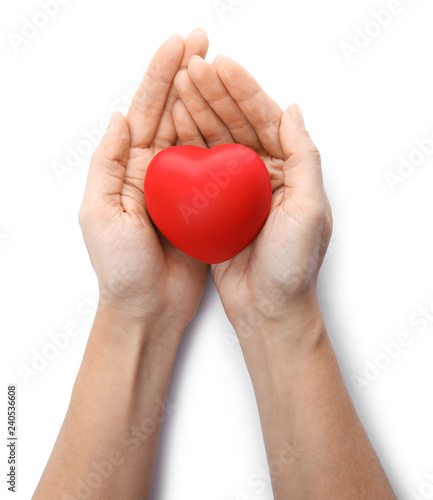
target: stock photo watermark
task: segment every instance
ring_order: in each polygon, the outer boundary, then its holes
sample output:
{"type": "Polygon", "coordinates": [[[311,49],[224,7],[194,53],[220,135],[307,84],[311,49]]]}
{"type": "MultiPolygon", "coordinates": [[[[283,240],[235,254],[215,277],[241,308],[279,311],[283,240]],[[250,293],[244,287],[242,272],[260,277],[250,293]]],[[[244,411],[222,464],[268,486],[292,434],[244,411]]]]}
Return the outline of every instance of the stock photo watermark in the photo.
{"type": "Polygon", "coordinates": [[[329,244],[324,258],[324,262],[327,262],[330,257],[334,255],[337,250],[341,247],[341,244],[337,242],[335,242],[331,240],[329,244]]]}
{"type": "Polygon", "coordinates": [[[408,154],[398,156],[395,168],[389,169],[384,172],[384,177],[390,191],[394,193],[412,177],[418,173],[426,164],[433,155],[433,133],[425,138],[415,140],[415,147],[408,154]]]}
{"type": "Polygon", "coordinates": [[[82,334],[88,328],[95,314],[97,306],[97,301],[95,297],[89,297],[78,304],[75,310],[76,316],[73,320],[67,321],[61,329],[47,334],[48,339],[43,346],[37,349],[33,347],[29,353],[29,360],[25,363],[20,363],[17,367],[17,371],[21,379],[27,386],[57,358],[70,344],[72,340],[82,334]]]}
{"type": "Polygon", "coordinates": [[[7,445],[6,443],[7,451],[7,462],[8,466],[7,479],[8,491],[16,493],[17,483],[17,448],[18,444],[17,425],[17,388],[16,384],[11,384],[7,386],[7,411],[8,415],[7,428],[7,445]]]}
{"type": "Polygon", "coordinates": [[[369,19],[361,26],[354,26],[350,41],[345,41],[340,43],[340,49],[348,65],[365,50],[369,47],[373,41],[383,34],[388,27],[392,24],[396,17],[403,13],[407,4],[414,0],[390,0],[379,10],[374,10],[370,11],[369,19]]]}
{"type": "MultiPolygon", "coordinates": [[[[217,198],[220,194],[230,183],[233,176],[239,175],[242,171],[242,167],[239,162],[235,160],[232,160],[227,163],[225,170],[221,171],[209,171],[209,180],[204,186],[202,191],[195,187],[192,190],[193,196],[191,204],[180,203],[178,207],[181,214],[184,220],[187,224],[191,224],[191,217],[199,215],[204,210],[208,208],[212,203],[212,199],[217,198]]],[[[247,162],[253,160],[253,155],[246,157],[247,162]]]]}
{"type": "Polygon", "coordinates": [[[281,444],[281,449],[279,455],[275,458],[270,460],[268,466],[264,466],[259,468],[246,479],[244,488],[240,491],[234,494],[229,500],[252,500],[272,489],[272,479],[279,477],[286,471],[288,466],[292,464],[306,451],[306,447],[301,445],[295,440],[291,443],[284,439],[281,444]]]}
{"type": "Polygon", "coordinates": [[[22,17],[18,31],[8,33],[7,38],[15,52],[17,53],[25,47],[59,14],[61,7],[69,4],[71,0],[39,0],[37,3],[39,9],[29,16],[22,17]]]}
{"type": "Polygon", "coordinates": [[[165,404],[162,400],[156,399],[154,407],[150,415],[141,419],[138,425],[131,425],[121,434],[118,448],[108,453],[102,461],[93,461],[87,475],[83,478],[77,478],[74,485],[71,485],[71,490],[62,493],[61,500],[84,500],[90,498],[101,487],[104,482],[115,474],[119,467],[126,462],[133,459],[134,454],[139,451],[144,443],[149,440],[154,433],[158,430],[161,424],[177,410],[178,405],[171,402],[168,396],[165,404]]]}
{"type": "Polygon", "coordinates": [[[433,499],[433,472],[426,472],[423,474],[425,479],[416,489],[412,488],[409,491],[410,496],[409,496],[408,500],[420,500],[433,499]]]}
{"type": "Polygon", "coordinates": [[[242,4],[246,0],[213,0],[213,7],[220,19],[220,20],[224,20],[226,17],[226,15],[232,13],[236,8],[242,4]]]}
{"type": "MultiPolygon", "coordinates": [[[[72,173],[82,166],[85,159],[89,158],[99,144],[106,130],[109,121],[109,117],[104,117],[95,128],[81,130],[81,138],[76,144],[65,146],[65,155],[63,159],[51,162],[51,167],[54,174],[60,184],[72,173]]],[[[136,86],[129,92],[123,93],[110,104],[110,112],[118,111],[125,115],[128,110],[138,86],[136,86]]]]}
{"type": "Polygon", "coordinates": [[[350,377],[351,382],[357,393],[361,392],[364,388],[368,388],[380,378],[403,354],[406,350],[414,345],[420,334],[427,332],[433,323],[433,299],[429,304],[420,306],[409,316],[408,321],[410,328],[406,328],[387,340],[380,343],[379,348],[374,356],[363,361],[363,368],[361,373],[353,373],[350,377]]]}
{"type": "MultiPolygon", "coordinates": [[[[270,317],[277,312],[279,306],[284,305],[285,297],[283,291],[275,291],[272,295],[262,302],[262,314],[250,314],[242,325],[237,330],[225,331],[222,334],[222,338],[230,355],[240,350],[240,340],[244,340],[249,338],[260,330],[260,326],[266,317],[270,317]]],[[[284,274],[282,281],[286,283],[288,290],[293,290],[300,286],[316,267],[320,261],[327,262],[330,257],[341,247],[341,243],[331,241],[327,248],[319,247],[316,255],[306,260],[289,271],[284,274]]]]}

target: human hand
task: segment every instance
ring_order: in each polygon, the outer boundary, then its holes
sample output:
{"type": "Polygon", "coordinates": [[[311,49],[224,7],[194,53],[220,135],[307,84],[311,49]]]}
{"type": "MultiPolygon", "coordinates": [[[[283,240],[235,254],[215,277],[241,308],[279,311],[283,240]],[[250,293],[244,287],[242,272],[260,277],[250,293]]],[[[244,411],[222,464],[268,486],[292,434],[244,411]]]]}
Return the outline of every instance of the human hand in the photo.
{"type": "Polygon", "coordinates": [[[173,346],[179,339],[179,335],[193,316],[199,303],[207,276],[207,266],[187,256],[174,247],[156,231],[147,213],[143,193],[146,170],[150,162],[159,151],[175,144],[177,137],[172,118],[172,107],[178,97],[172,82],[180,66],[187,65],[191,56],[195,54],[205,57],[209,41],[203,30],[195,30],[184,40],[179,36],[173,36],[158,49],[134,98],[126,118],[119,113],[114,114],[103,139],[91,161],[86,189],[79,218],[87,248],[99,281],[100,297],[100,306],[128,315],[152,321],[157,319],[176,332],[173,346]]]}
{"type": "Polygon", "coordinates": [[[181,99],[174,104],[173,115],[178,136],[182,143],[206,147],[224,143],[237,142],[248,146],[261,156],[269,171],[273,192],[270,214],[258,237],[250,246],[229,261],[212,266],[213,277],[224,307],[242,342],[246,344],[253,334],[273,336],[272,332],[294,331],[320,314],[317,304],[316,285],[318,274],[332,231],[332,218],[330,206],[323,186],[320,155],[306,130],[301,112],[297,105],[292,105],[283,113],[276,103],[268,97],[251,75],[238,64],[226,57],[218,57],[212,65],[197,57],[192,57],[187,69],[181,69],[174,80],[181,99]]]}

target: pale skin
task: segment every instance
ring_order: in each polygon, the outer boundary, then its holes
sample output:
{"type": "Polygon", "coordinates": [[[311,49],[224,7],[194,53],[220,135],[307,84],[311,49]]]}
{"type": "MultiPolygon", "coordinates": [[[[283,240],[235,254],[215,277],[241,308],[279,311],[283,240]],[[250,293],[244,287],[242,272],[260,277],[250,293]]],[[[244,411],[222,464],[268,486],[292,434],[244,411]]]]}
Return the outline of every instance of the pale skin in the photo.
{"type": "Polygon", "coordinates": [[[157,234],[146,212],[143,193],[144,179],[148,164],[157,152],[176,143],[177,138],[172,118],[172,107],[178,97],[172,83],[178,70],[187,64],[193,54],[206,55],[208,44],[207,35],[201,30],[195,30],[184,40],[176,35],[162,45],[151,62],[126,118],[117,112],[112,118],[107,131],[91,162],[86,189],[80,213],[80,222],[90,257],[98,278],[100,299],[95,319],[64,422],[44,473],[32,499],[146,499],[150,498],[163,408],[172,367],[183,331],[197,309],[205,284],[208,266],[185,255],[157,234]],[[105,463],[106,471],[110,470],[107,460],[112,466],[112,474],[97,472],[93,464],[105,463]],[[100,485],[94,472],[103,478],[100,485]]]}
{"type": "Polygon", "coordinates": [[[173,363],[182,333],[198,307],[209,267],[184,255],[155,231],[146,211],[143,188],[147,165],[158,151],[178,143],[207,147],[235,141],[253,149],[262,157],[269,171],[273,192],[272,208],[267,222],[253,244],[231,260],[211,267],[213,278],[228,317],[238,335],[256,395],[271,474],[275,499],[391,500],[396,497],[359,420],[343,382],[318,304],[316,287],[318,274],[332,231],[332,213],[323,185],[320,155],[306,130],[300,107],[295,104],[283,112],[243,67],[224,56],[210,64],[204,61],[208,43],[205,33],[198,29],[186,38],[172,37],[160,48],[151,63],[126,119],[116,113],[92,161],[80,216],[85,240],[100,286],[100,302],[64,424],[33,499],[81,498],[73,491],[81,484],[87,485],[91,499],[139,499],[150,498],[163,406],[173,363]],[[99,485],[96,476],[89,477],[96,464],[105,463],[105,476],[99,485]]]}
{"type": "Polygon", "coordinates": [[[332,213],[323,183],[320,156],[306,129],[299,105],[293,105],[283,112],[245,69],[227,57],[219,56],[211,66],[200,57],[192,58],[187,70],[183,69],[176,75],[175,84],[181,98],[175,105],[173,112],[177,133],[183,143],[204,147],[235,141],[247,145],[258,153],[268,167],[273,189],[273,198],[269,218],[256,240],[246,249],[228,262],[211,266],[215,284],[228,317],[237,332],[256,395],[267,453],[275,499],[358,499],[395,499],[394,493],[356,413],[342,379],[317,301],[317,278],[332,231],[332,213]]]}

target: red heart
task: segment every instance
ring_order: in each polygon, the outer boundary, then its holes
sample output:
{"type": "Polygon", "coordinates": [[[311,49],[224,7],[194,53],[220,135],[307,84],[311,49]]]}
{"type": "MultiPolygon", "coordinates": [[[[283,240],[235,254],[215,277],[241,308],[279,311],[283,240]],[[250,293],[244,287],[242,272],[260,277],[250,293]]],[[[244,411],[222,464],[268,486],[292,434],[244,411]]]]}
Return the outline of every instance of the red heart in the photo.
{"type": "Polygon", "coordinates": [[[148,166],[145,181],[144,192],[147,209],[154,223],[165,237],[174,245],[185,253],[196,259],[210,264],[222,262],[231,258],[248,246],[257,235],[268,217],[272,195],[271,183],[266,166],[258,155],[247,147],[237,144],[224,144],[208,149],[192,146],[179,146],[166,149],[157,154],[148,166]]]}

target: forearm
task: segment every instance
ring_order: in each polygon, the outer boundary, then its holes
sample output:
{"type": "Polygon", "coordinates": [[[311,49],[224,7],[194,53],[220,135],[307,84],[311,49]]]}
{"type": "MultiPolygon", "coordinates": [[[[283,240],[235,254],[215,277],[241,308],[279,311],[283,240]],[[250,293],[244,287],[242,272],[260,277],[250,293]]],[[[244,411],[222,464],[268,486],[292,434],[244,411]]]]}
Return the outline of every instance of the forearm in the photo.
{"type": "Polygon", "coordinates": [[[316,498],[338,500],[370,500],[374,498],[390,500],[395,498],[386,476],[356,413],[345,386],[318,307],[309,317],[301,318],[297,317],[287,321],[270,324],[266,342],[260,334],[251,335],[249,344],[244,344],[244,353],[256,394],[268,457],[274,493],[276,500],[296,499],[307,500],[316,498]],[[260,348],[253,348],[252,342],[260,343],[260,348]]]}
{"type": "Polygon", "coordinates": [[[98,499],[121,498],[125,500],[150,497],[161,423],[172,410],[169,406],[164,412],[164,404],[171,371],[180,333],[167,331],[163,323],[136,318],[107,308],[98,310],[72,394],[71,401],[60,433],[46,468],[33,499],[98,499]],[[166,345],[161,344],[159,339],[166,339],[166,345]]]}

